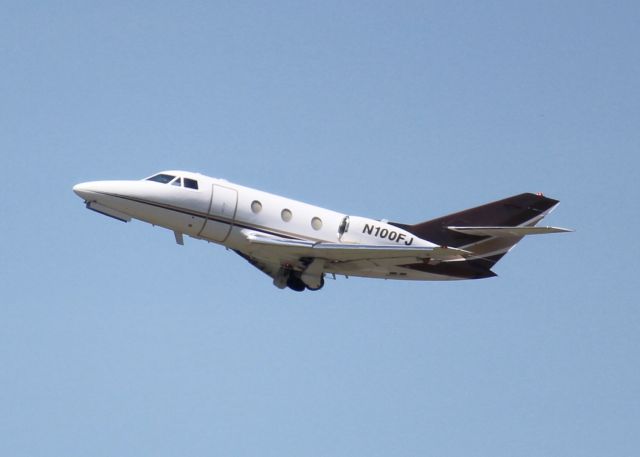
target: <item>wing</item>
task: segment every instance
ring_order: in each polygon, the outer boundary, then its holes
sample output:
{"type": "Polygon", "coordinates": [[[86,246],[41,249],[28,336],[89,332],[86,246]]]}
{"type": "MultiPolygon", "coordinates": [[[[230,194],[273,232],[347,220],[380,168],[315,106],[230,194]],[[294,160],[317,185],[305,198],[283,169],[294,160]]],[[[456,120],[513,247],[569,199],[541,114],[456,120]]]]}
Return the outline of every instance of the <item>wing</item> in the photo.
{"type": "Polygon", "coordinates": [[[252,265],[264,273],[271,277],[275,279],[277,275],[281,268],[280,262],[276,261],[269,261],[262,259],[257,258],[247,254],[238,250],[234,250],[237,254],[246,260],[252,265]]]}
{"type": "Polygon", "coordinates": [[[410,246],[344,244],[291,239],[270,235],[245,229],[241,231],[250,244],[242,251],[234,251],[253,265],[274,279],[274,284],[279,287],[292,286],[288,279],[291,273],[313,290],[321,287],[324,272],[339,274],[376,277],[397,277],[420,276],[420,273],[398,272],[398,269],[405,271],[403,266],[409,264],[452,262],[462,260],[471,253],[462,249],[434,246],[410,246]]]}
{"type": "Polygon", "coordinates": [[[399,264],[406,263],[407,259],[411,261],[430,259],[441,261],[463,260],[471,252],[460,249],[436,246],[432,247],[414,246],[373,245],[315,242],[304,240],[287,239],[258,232],[243,230],[244,235],[252,246],[251,252],[257,254],[263,254],[271,258],[293,259],[306,258],[318,258],[333,262],[347,262],[369,260],[397,260],[399,264]]]}

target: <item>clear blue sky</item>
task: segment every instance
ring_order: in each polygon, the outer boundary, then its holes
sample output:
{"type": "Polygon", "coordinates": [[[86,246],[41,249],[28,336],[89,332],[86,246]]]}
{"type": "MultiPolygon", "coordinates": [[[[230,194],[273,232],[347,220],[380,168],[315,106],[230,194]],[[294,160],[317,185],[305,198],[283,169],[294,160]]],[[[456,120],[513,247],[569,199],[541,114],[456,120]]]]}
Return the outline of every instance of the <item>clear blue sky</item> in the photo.
{"type": "Polygon", "coordinates": [[[640,8],[638,2],[130,2],[8,2],[2,2],[0,23],[0,153],[4,184],[0,207],[0,454],[8,456],[173,456],[196,455],[261,456],[636,456],[640,454],[640,312],[638,303],[640,95],[640,8]],[[126,225],[85,210],[70,188],[77,182],[99,179],[137,179],[169,167],[197,171],[349,213],[411,223],[525,191],[541,191],[563,202],[546,222],[578,229],[573,234],[528,238],[495,267],[499,278],[471,282],[419,283],[338,278],[317,294],[276,290],[268,278],[231,252],[190,238],[179,248],[170,232],[138,222],[126,225]]]}

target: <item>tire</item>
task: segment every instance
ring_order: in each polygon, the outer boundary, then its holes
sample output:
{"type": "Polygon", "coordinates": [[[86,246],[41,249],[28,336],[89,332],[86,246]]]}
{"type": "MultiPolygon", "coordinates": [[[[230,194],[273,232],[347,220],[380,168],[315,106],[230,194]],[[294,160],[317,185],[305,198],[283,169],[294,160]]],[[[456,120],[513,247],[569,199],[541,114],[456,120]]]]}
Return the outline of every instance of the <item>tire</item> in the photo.
{"type": "Polygon", "coordinates": [[[320,284],[318,287],[314,288],[307,286],[306,287],[308,290],[313,291],[317,291],[323,288],[324,284],[324,277],[322,277],[320,283],[320,284]]]}
{"type": "Polygon", "coordinates": [[[300,292],[305,291],[307,287],[303,281],[297,276],[293,274],[292,274],[287,281],[287,286],[291,289],[295,291],[300,292]]]}

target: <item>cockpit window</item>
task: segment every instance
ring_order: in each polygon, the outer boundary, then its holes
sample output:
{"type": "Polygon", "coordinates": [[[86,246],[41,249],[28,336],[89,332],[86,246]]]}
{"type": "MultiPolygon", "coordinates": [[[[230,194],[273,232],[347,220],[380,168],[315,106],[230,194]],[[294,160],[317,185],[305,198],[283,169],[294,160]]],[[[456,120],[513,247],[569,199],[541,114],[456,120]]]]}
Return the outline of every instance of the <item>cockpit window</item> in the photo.
{"type": "Polygon", "coordinates": [[[175,176],[166,174],[158,174],[146,179],[148,180],[158,182],[164,184],[171,182],[174,178],[175,180],[175,176]]]}
{"type": "Polygon", "coordinates": [[[173,186],[180,187],[184,186],[186,188],[198,190],[198,181],[193,179],[162,173],[161,173],[145,179],[147,180],[165,184],[169,184],[173,186]]]}
{"type": "Polygon", "coordinates": [[[188,178],[184,178],[184,187],[198,190],[198,182],[195,180],[188,178]]]}

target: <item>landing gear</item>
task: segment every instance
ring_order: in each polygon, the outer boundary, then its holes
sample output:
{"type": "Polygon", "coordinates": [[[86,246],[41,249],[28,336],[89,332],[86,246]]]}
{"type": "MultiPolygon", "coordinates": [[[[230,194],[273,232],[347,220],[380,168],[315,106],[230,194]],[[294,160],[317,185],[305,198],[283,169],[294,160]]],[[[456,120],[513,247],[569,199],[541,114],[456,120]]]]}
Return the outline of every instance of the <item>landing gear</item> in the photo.
{"type": "Polygon", "coordinates": [[[300,292],[305,290],[316,291],[321,289],[324,285],[324,278],[322,277],[318,286],[316,287],[312,287],[306,284],[301,278],[298,273],[291,272],[286,282],[286,286],[295,291],[300,292]]]}
{"type": "Polygon", "coordinates": [[[291,273],[287,281],[287,286],[291,289],[295,291],[300,292],[304,291],[307,287],[305,283],[301,280],[299,276],[293,273],[291,273]]]}
{"type": "Polygon", "coordinates": [[[306,258],[301,260],[307,265],[300,275],[301,280],[305,283],[307,289],[312,291],[319,290],[324,286],[324,272],[325,261],[317,258],[311,259],[306,258]]]}
{"type": "Polygon", "coordinates": [[[324,285],[324,277],[321,277],[319,286],[315,287],[306,286],[308,290],[313,291],[321,290],[324,285]]]}
{"type": "Polygon", "coordinates": [[[304,273],[295,272],[289,267],[283,266],[274,277],[274,281],[273,282],[276,287],[283,289],[287,287],[295,291],[300,292],[307,290],[316,291],[321,289],[324,285],[324,275],[320,275],[319,280],[317,277],[305,276],[304,273]],[[307,282],[309,282],[313,285],[308,285],[307,282]]]}

